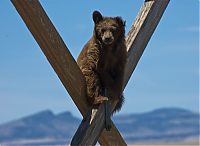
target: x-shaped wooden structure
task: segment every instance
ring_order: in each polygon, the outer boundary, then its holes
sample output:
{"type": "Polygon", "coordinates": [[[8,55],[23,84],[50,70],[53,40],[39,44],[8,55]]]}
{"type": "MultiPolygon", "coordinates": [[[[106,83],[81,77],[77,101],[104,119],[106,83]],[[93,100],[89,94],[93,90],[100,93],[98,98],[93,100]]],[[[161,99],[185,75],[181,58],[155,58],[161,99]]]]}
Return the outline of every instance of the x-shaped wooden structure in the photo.
{"type": "MultiPolygon", "coordinates": [[[[84,77],[77,64],[65,44],[48,17],[38,0],[11,0],[13,4],[24,21],[30,31],[39,45],[46,57],[57,74],[59,78],[71,97],[84,118],[87,118],[87,114],[90,110],[86,103],[86,86],[84,77]]],[[[145,48],[161,18],[170,0],[145,0],[145,1],[138,14],[128,34],[126,39],[128,55],[128,60],[125,72],[124,89],[139,60],[142,55],[145,48]]],[[[105,110],[101,104],[97,113],[91,125],[87,126],[83,131],[79,132],[83,135],[77,135],[77,132],[73,140],[72,145],[92,145],[96,144],[97,140],[102,145],[107,145],[114,146],[121,145],[127,145],[112,121],[112,127],[110,131],[106,131],[104,128],[105,115],[103,114],[105,110]]]]}

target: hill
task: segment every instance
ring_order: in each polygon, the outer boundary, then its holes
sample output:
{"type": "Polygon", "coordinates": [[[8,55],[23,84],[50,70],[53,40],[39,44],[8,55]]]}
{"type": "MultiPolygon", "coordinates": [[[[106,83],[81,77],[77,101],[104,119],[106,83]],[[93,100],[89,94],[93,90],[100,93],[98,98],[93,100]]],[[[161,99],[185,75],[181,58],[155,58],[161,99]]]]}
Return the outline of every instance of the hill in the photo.
{"type": "MultiPolygon", "coordinates": [[[[195,140],[199,138],[199,114],[188,111],[183,109],[173,108],[165,108],[146,113],[138,114],[119,115],[114,117],[113,119],[127,143],[166,143],[172,143],[185,141],[189,140],[191,141],[195,140]]],[[[0,125],[0,144],[19,144],[17,145],[28,144],[40,145],[49,144],[64,144],[69,143],[77,128],[81,120],[75,117],[69,112],[64,112],[56,115],[50,111],[46,110],[14,121],[0,125]]]]}

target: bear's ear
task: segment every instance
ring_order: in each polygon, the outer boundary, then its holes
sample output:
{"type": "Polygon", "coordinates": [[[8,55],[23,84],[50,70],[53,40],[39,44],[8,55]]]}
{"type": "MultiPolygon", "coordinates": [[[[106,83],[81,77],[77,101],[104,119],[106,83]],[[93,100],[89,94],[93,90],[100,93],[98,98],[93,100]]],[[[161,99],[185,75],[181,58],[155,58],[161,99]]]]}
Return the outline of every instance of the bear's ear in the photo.
{"type": "Polygon", "coordinates": [[[119,17],[115,17],[115,19],[119,25],[124,27],[126,25],[126,21],[124,21],[121,17],[117,16],[119,17]]]}
{"type": "Polygon", "coordinates": [[[93,20],[96,25],[99,21],[103,20],[103,18],[100,12],[98,11],[94,11],[93,14],[93,20]]]}

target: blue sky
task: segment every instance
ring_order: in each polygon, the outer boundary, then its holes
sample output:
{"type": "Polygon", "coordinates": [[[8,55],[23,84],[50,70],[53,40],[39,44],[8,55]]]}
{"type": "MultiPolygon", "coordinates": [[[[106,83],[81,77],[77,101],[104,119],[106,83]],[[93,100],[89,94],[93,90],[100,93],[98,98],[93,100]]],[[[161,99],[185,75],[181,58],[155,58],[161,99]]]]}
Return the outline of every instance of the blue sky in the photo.
{"type": "MultiPolygon", "coordinates": [[[[126,101],[122,109],[121,114],[125,113],[144,112],[163,107],[178,107],[188,109],[197,112],[199,109],[199,11],[199,0],[172,0],[171,1],[145,51],[140,61],[125,90],[126,101]]],[[[27,28],[9,0],[1,0],[0,3],[0,49],[0,123],[16,119],[42,110],[49,109],[56,113],[67,110],[72,112],[76,116],[81,117],[77,109],[55,73],[27,28]]],[[[93,31],[93,23],[91,15],[94,10],[100,10],[104,16],[122,16],[126,23],[126,33],[129,30],[143,2],[143,1],[130,1],[103,0],[98,2],[90,0],[83,1],[71,0],[47,1],[41,0],[42,5],[74,57],[76,58],[84,45],[91,36],[93,31]]]]}

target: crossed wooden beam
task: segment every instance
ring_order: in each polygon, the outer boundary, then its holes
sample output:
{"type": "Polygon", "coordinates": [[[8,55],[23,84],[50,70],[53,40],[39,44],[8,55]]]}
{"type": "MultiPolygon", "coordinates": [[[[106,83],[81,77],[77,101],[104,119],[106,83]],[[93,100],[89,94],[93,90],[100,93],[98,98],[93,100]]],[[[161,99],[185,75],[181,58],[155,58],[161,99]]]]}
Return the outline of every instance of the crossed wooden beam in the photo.
{"type": "MultiPolygon", "coordinates": [[[[11,0],[11,1],[22,18],[37,42],[59,78],[71,97],[84,118],[87,118],[88,112],[91,109],[87,106],[86,95],[86,86],[85,79],[82,73],[73,57],[62,39],[54,26],[48,17],[38,0],[11,0]]],[[[145,1],[138,14],[126,38],[127,49],[128,53],[128,59],[125,71],[124,84],[124,89],[127,84],[141,56],[162,16],[170,0],[145,0],[145,1]]],[[[112,127],[110,131],[106,131],[104,128],[104,122],[101,122],[105,119],[104,110],[105,110],[101,104],[97,113],[91,125],[84,129],[84,134],[76,133],[74,139],[73,137],[74,143],[71,145],[95,145],[97,141],[102,145],[119,146],[126,145],[124,140],[112,121],[111,124],[112,127]]]]}

